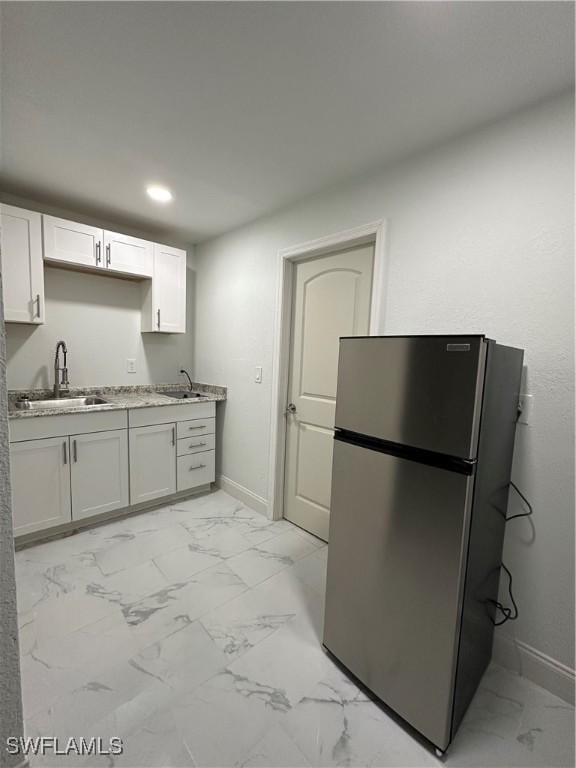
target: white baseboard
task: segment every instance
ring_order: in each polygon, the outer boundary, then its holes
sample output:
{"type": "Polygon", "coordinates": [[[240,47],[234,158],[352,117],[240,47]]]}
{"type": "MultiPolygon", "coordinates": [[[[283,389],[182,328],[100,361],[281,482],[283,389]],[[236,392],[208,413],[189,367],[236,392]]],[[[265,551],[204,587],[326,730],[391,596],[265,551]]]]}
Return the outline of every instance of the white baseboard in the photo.
{"type": "Polygon", "coordinates": [[[216,480],[216,485],[224,491],[240,501],[255,511],[268,517],[268,503],[266,499],[254,493],[240,484],[221,474],[216,480]]]}
{"type": "Polygon", "coordinates": [[[571,704],[575,704],[575,670],[561,663],[529,645],[501,634],[496,634],[494,639],[493,656],[494,662],[508,669],[521,675],[571,704]]]}

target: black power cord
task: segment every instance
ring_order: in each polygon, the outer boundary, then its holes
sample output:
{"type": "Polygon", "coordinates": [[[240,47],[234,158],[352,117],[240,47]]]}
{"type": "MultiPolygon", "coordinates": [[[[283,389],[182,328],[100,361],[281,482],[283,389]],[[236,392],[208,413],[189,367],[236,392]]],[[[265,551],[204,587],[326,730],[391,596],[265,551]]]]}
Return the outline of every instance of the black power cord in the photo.
{"type": "Polygon", "coordinates": [[[491,599],[487,600],[488,603],[494,605],[497,610],[501,613],[503,617],[501,620],[497,621],[491,618],[494,626],[499,626],[509,621],[513,621],[517,619],[519,614],[518,608],[512,592],[512,575],[508,568],[501,562],[501,568],[505,571],[508,576],[509,582],[508,586],[509,596],[513,607],[512,608],[505,606],[498,601],[492,600],[491,599]]]}
{"type": "Polygon", "coordinates": [[[518,513],[510,516],[505,517],[505,521],[507,522],[514,519],[522,517],[528,517],[533,515],[533,508],[531,504],[525,496],[519,489],[514,482],[510,481],[509,486],[513,488],[528,508],[527,512],[518,513]]]}
{"type": "MultiPolygon", "coordinates": [[[[505,571],[508,577],[508,590],[512,608],[505,606],[499,601],[490,599],[485,602],[492,605],[500,612],[502,618],[498,621],[490,617],[494,626],[499,626],[509,621],[513,621],[517,619],[519,614],[518,608],[513,595],[512,588],[512,575],[508,568],[502,562],[500,566],[505,571]]],[[[507,517],[505,511],[497,508],[500,513],[504,518],[505,523],[517,518],[533,516],[534,511],[532,505],[526,497],[520,490],[514,482],[510,481],[509,485],[518,495],[522,500],[526,506],[528,511],[523,512],[508,516],[507,517]]]]}

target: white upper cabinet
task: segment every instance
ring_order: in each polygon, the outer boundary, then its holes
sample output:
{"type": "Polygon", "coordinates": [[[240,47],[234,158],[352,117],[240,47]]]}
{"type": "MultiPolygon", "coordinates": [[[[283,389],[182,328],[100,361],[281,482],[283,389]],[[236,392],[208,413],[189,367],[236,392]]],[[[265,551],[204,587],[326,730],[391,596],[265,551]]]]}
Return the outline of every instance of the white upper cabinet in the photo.
{"type": "MultiPolygon", "coordinates": [[[[144,283],[143,291],[142,332],[177,333],[186,333],[186,251],[115,232],[105,230],[81,223],[44,215],[43,226],[44,260],[51,263],[103,273],[110,273],[142,279],[144,283]]],[[[21,322],[43,322],[43,289],[34,287],[33,298],[40,296],[36,305],[32,307],[31,298],[27,299],[29,311],[41,312],[36,319],[17,319],[21,322]]],[[[19,277],[19,290],[23,292],[22,281],[19,277]]],[[[23,239],[20,251],[25,250],[26,245],[23,239]]],[[[38,217],[36,227],[40,219],[39,214],[30,214],[38,217]]],[[[43,245],[39,242],[40,253],[43,245]]]]}
{"type": "Polygon", "coordinates": [[[43,219],[44,253],[44,260],[80,266],[96,268],[104,268],[103,243],[103,230],[92,226],[44,215],[43,219]]]}
{"type": "Polygon", "coordinates": [[[182,333],[186,332],[186,251],[156,244],[154,248],[154,281],[157,309],[157,325],[160,332],[182,333]]]}
{"type": "Polygon", "coordinates": [[[142,330],[147,332],[186,333],[186,251],[163,245],[154,244],[154,271],[151,285],[146,286],[142,322],[142,330]]]}
{"type": "Polygon", "coordinates": [[[153,243],[145,240],[79,223],[45,215],[43,219],[44,233],[44,258],[48,261],[105,271],[111,271],[136,277],[150,278],[153,274],[153,243]]]}
{"type": "Polygon", "coordinates": [[[42,255],[41,214],[2,204],[0,208],[1,265],[5,322],[40,324],[45,320],[43,263],[42,255]]]}
{"type": "Polygon", "coordinates": [[[107,269],[117,272],[146,277],[153,277],[153,243],[145,240],[114,232],[104,231],[104,251],[105,257],[104,262],[107,269]]]}

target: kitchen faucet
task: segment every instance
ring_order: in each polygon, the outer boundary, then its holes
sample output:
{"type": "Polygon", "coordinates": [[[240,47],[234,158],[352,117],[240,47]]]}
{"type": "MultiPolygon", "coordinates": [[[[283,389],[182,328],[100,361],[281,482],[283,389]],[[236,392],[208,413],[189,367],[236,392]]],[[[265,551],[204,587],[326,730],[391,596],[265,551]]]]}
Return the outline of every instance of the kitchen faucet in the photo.
{"type": "Polygon", "coordinates": [[[187,371],[181,368],[180,373],[185,375],[188,380],[190,389],[190,391],[193,391],[193,386],[191,378],[187,371]]]}
{"type": "Polygon", "coordinates": [[[54,398],[59,398],[63,394],[69,394],[69,386],[67,362],[67,349],[66,344],[62,339],[57,343],[54,364],[54,386],[53,390],[54,398]],[[59,360],[59,356],[60,348],[62,348],[63,354],[63,367],[60,369],[59,360]],[[61,379],[59,378],[61,373],[61,379]]]}

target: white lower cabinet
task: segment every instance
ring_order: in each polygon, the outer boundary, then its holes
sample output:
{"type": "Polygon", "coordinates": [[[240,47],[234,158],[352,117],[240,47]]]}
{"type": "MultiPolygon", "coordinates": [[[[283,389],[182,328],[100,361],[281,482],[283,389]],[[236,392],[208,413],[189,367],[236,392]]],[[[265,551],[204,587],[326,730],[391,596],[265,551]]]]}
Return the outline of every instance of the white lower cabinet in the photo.
{"type": "Polygon", "coordinates": [[[72,515],[72,519],[76,520],[100,514],[124,507],[129,505],[128,468],[128,438],[126,429],[70,436],[72,515]]]}
{"type": "Polygon", "coordinates": [[[10,424],[10,452],[14,534],[20,536],[170,496],[175,493],[207,486],[215,480],[215,403],[199,403],[191,405],[175,405],[89,414],[72,414],[13,420],[10,424]]]}
{"type": "Polygon", "coordinates": [[[69,437],[52,438],[26,441],[12,444],[10,453],[13,518],[15,536],[30,533],[71,521],[70,467],[69,462],[69,437]]]}
{"type": "Polygon", "coordinates": [[[179,492],[201,486],[207,485],[214,481],[215,477],[215,472],[214,451],[197,452],[178,457],[177,489],[179,492]]]}
{"type": "Polygon", "coordinates": [[[129,502],[128,479],[128,448],[127,429],[17,442],[11,445],[11,474],[14,528],[15,535],[34,532],[60,524],[93,516],[127,506],[129,502]]]}
{"type": "Polygon", "coordinates": [[[175,493],[176,489],[176,425],[172,423],[149,426],[130,428],[130,501],[132,505],[175,493]]]}

